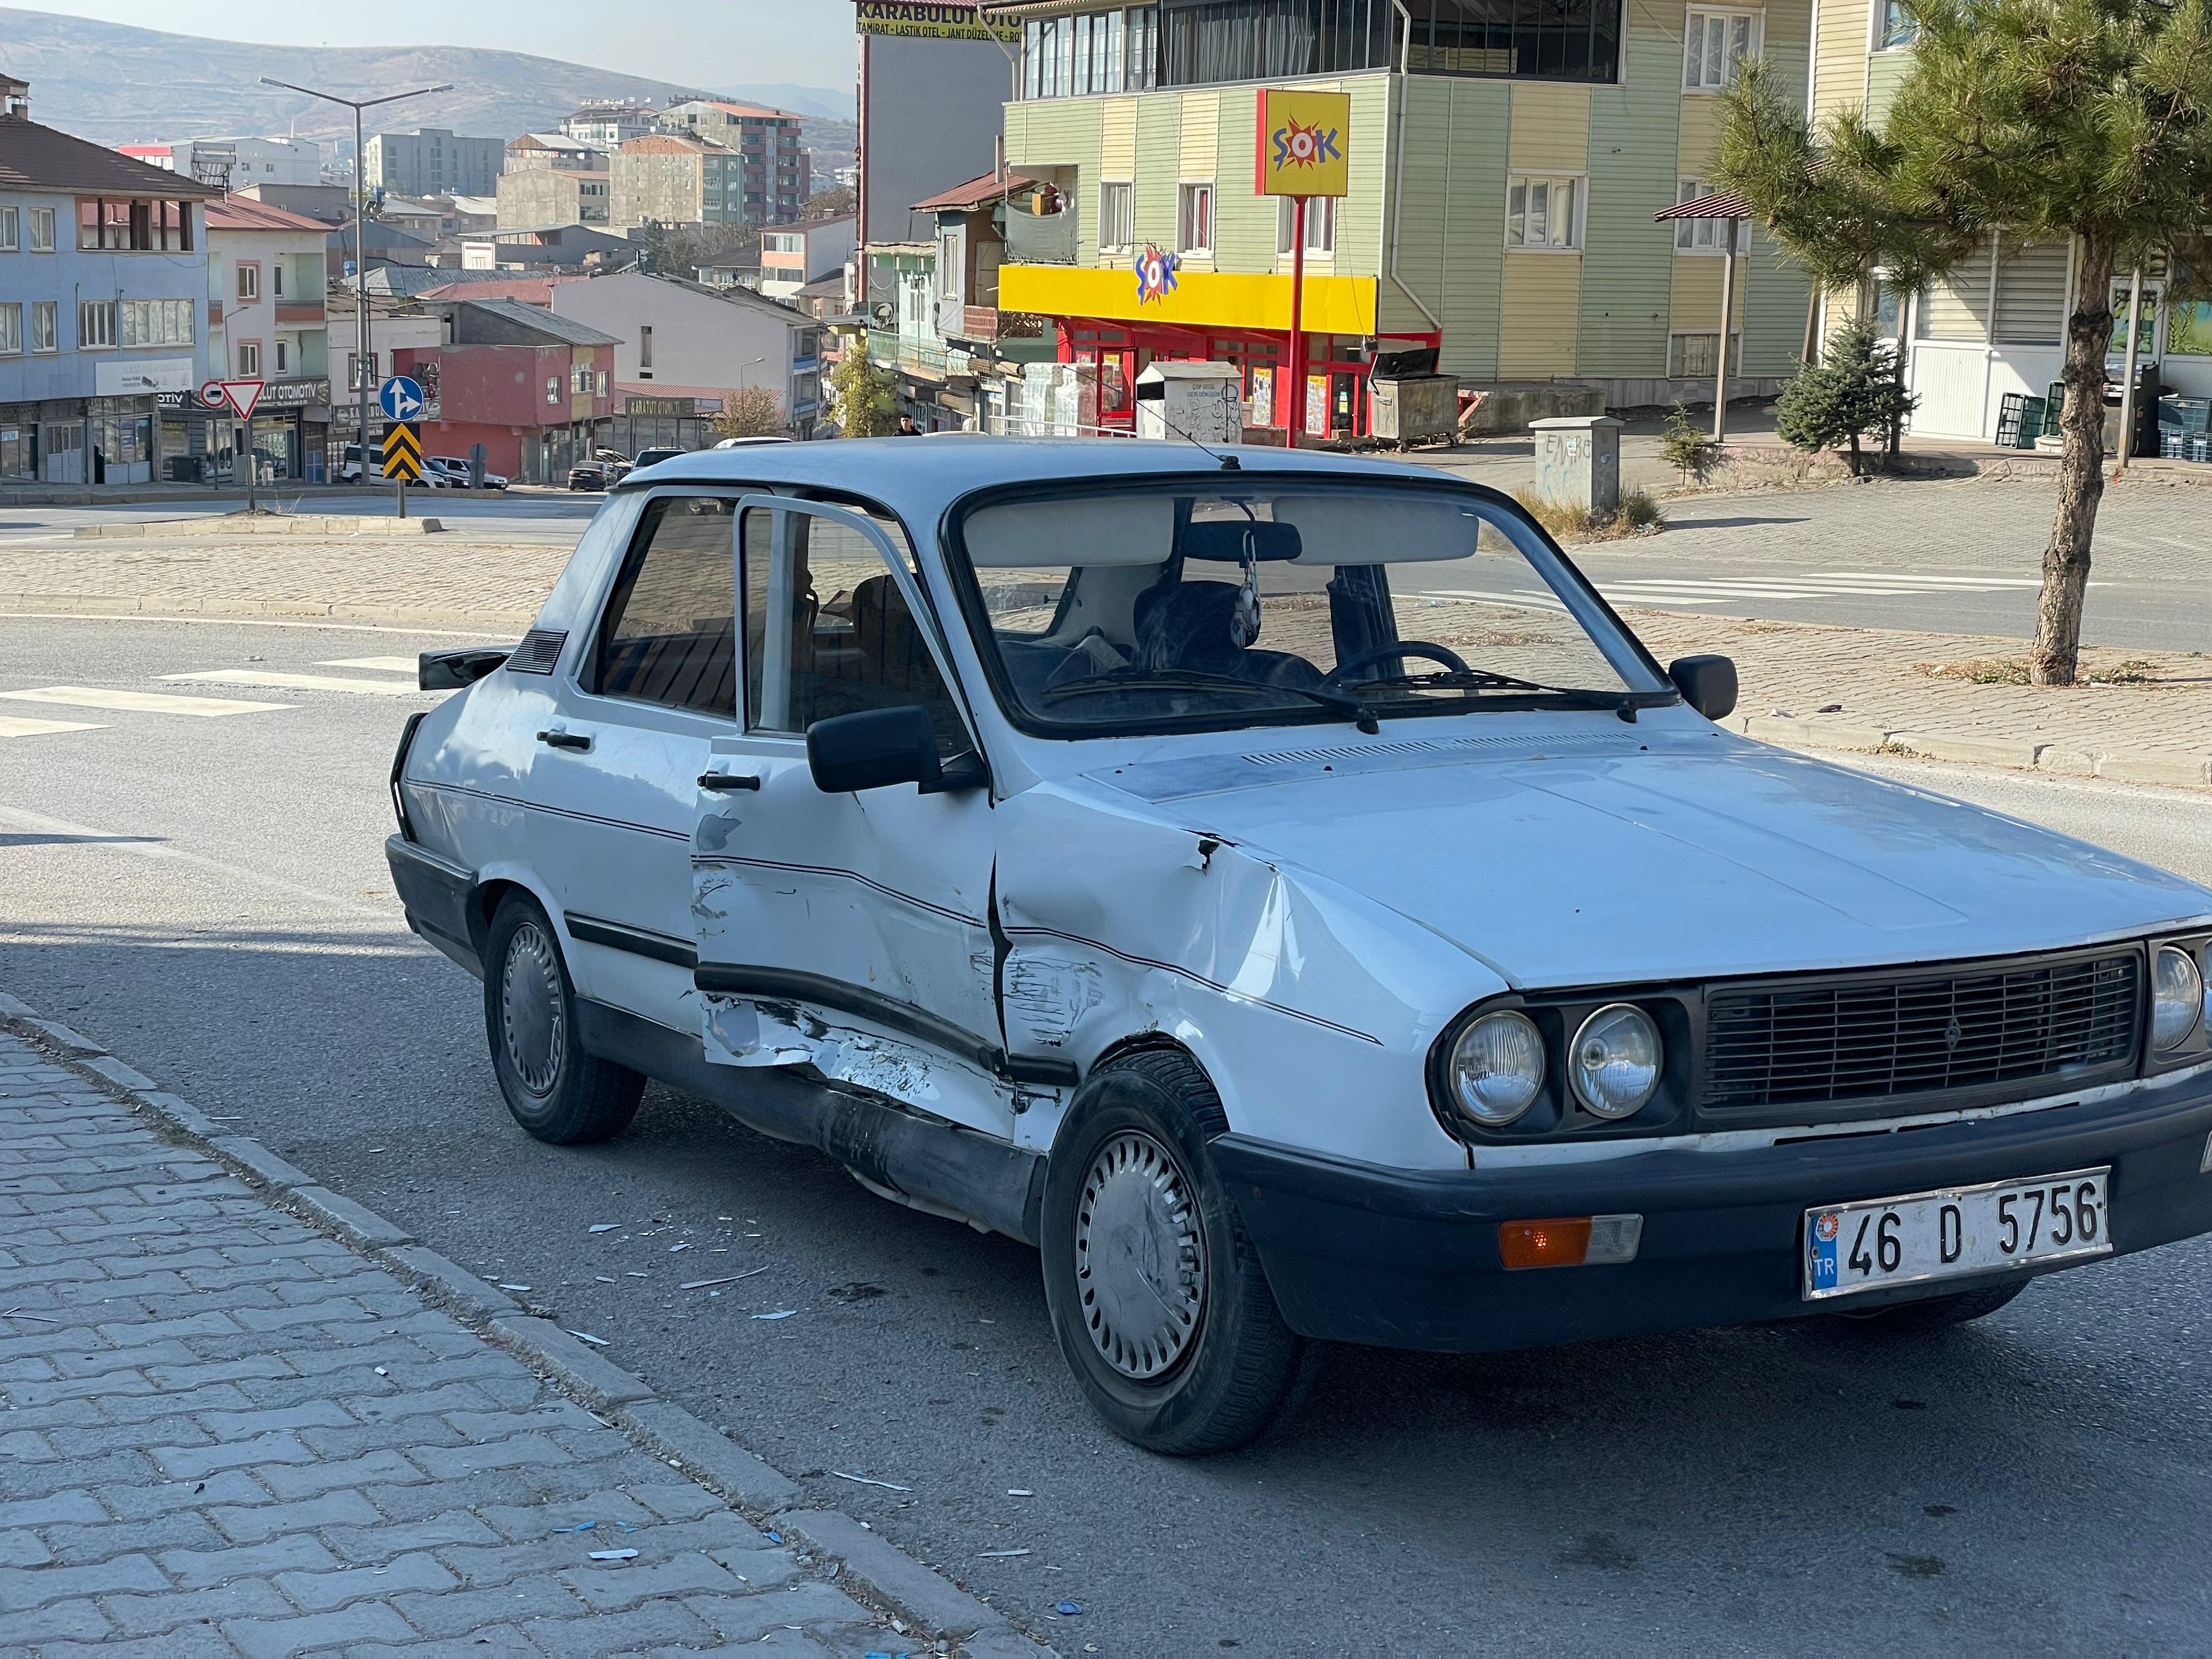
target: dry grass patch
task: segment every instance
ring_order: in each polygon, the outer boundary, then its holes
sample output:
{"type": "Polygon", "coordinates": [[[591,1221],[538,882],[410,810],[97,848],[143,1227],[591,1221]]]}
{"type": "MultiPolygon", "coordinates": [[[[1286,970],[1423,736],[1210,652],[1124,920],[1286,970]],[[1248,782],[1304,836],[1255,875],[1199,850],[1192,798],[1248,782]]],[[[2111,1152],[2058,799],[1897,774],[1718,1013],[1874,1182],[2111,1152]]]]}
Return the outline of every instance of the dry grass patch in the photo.
{"type": "Polygon", "coordinates": [[[1618,510],[1612,514],[1595,514],[1585,507],[1564,506],[1541,501],[1527,488],[1516,492],[1516,501],[1559,540],[1584,542],[1613,540],[1656,533],[1664,525],[1664,514],[1656,499],[1640,487],[1624,491],[1618,510]]]}
{"type": "MultiPolygon", "coordinates": [[[[1948,662],[1916,664],[1918,672],[1930,678],[1984,685],[2029,686],[2032,683],[2029,665],[2025,659],[1978,657],[1948,662]]],[[[2156,664],[2147,659],[2131,658],[2100,666],[2083,661],[2077,686],[2150,686],[2160,684],[2156,664]]]]}

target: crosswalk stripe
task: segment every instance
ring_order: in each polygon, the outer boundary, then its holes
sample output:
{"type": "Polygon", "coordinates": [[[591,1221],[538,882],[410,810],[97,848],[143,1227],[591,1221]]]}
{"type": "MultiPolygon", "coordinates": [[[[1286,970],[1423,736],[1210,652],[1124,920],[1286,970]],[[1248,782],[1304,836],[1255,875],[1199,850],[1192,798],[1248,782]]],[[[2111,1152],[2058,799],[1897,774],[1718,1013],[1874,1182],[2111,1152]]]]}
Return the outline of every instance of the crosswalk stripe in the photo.
{"type": "Polygon", "coordinates": [[[36,720],[31,718],[0,715],[0,738],[24,737],[78,731],[106,729],[97,723],[36,720]]]}
{"type": "Polygon", "coordinates": [[[318,666],[362,669],[404,673],[412,676],[417,672],[418,665],[416,659],[398,656],[371,656],[350,659],[323,660],[318,666]]]}
{"type": "Polygon", "coordinates": [[[61,685],[0,692],[0,698],[32,702],[209,718],[289,709],[293,705],[156,693],[116,689],[61,685]]]}
{"type": "Polygon", "coordinates": [[[328,690],[389,696],[421,695],[415,685],[398,681],[246,670],[219,670],[161,676],[165,682],[195,682],[289,690],[328,690]]]}

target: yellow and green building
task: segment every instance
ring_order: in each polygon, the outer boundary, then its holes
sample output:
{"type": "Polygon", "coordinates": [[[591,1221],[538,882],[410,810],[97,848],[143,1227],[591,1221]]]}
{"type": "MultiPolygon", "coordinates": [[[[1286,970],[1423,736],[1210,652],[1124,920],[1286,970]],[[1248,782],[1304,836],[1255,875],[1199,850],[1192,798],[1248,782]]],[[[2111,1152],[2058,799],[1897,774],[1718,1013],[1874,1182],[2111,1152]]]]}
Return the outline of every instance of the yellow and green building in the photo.
{"type": "MultiPolygon", "coordinates": [[[[1355,437],[1366,432],[1365,382],[1379,357],[1434,349],[1438,369],[1476,386],[1555,382],[1595,389],[1614,408],[1711,397],[1717,362],[1724,232],[1711,220],[1656,224],[1656,212],[1705,194],[1723,84],[1743,58],[1764,54],[1788,84],[1808,85],[1813,0],[1729,6],[1633,0],[1181,0],[1111,9],[1051,0],[991,5],[993,20],[1022,26],[1020,94],[1005,106],[1006,167],[1045,185],[1046,217],[1008,210],[996,305],[1048,319],[1061,360],[1097,368],[1100,424],[1127,422],[1133,378],[1152,358],[1214,358],[1243,367],[1254,423],[1355,437]],[[1305,395],[1286,384],[1291,257],[1289,205],[1255,187],[1259,90],[1275,85],[1341,90],[1349,99],[1349,194],[1311,207],[1305,235],[1305,395]]],[[[1809,286],[1754,228],[1740,236],[1729,351],[1735,396],[1772,391],[1794,368],[1808,330],[1809,286]]]]}

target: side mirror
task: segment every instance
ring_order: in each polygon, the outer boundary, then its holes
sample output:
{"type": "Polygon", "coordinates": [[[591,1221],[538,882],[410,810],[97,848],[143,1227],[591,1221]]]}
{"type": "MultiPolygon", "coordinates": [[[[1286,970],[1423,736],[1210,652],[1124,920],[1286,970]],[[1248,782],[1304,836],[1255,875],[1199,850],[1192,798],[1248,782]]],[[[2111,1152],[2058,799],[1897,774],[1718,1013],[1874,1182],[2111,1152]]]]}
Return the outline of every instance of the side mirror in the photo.
{"type": "Polygon", "coordinates": [[[477,648],[419,653],[418,659],[418,689],[424,690],[447,690],[464,688],[491,673],[506,661],[510,653],[504,649],[477,648]]]}
{"type": "Polygon", "coordinates": [[[912,781],[922,794],[980,787],[988,781],[979,757],[971,752],[957,757],[947,766],[939,763],[935,730],[925,708],[907,705],[832,717],[814,722],[806,732],[810,769],[817,788],[827,793],[851,793],[912,781]]]}
{"type": "Polygon", "coordinates": [[[1739,690],[1736,667],[1729,658],[1714,653],[1678,658],[1668,667],[1668,675],[1686,703],[1709,720],[1717,721],[1733,711],[1737,704],[1739,690]]]}

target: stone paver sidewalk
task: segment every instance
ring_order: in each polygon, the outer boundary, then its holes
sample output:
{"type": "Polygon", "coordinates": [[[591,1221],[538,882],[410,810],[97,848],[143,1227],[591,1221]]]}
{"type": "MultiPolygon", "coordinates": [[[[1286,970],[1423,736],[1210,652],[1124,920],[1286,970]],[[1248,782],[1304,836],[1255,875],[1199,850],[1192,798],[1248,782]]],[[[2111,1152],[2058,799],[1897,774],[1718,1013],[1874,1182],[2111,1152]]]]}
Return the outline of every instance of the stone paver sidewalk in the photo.
{"type": "Polygon", "coordinates": [[[0,1038],[0,1653],[274,1656],[328,1650],[354,1654],[691,1652],[744,1644],[744,1652],[822,1656],[944,1651],[901,1636],[804,1557],[560,1393],[370,1261],[287,1213],[215,1160],[14,1036],[0,1038]]]}

